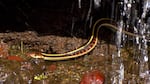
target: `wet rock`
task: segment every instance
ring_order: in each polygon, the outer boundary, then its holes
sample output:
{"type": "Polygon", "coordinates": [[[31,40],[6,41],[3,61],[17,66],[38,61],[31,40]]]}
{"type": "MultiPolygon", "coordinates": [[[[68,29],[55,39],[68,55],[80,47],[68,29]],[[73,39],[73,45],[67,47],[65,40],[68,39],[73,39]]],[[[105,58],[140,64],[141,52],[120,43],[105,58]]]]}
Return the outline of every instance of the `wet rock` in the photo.
{"type": "Polygon", "coordinates": [[[48,70],[52,72],[56,70],[57,68],[58,67],[54,64],[52,64],[48,66],[48,70]]]}
{"type": "Polygon", "coordinates": [[[12,61],[16,61],[20,62],[24,61],[22,60],[24,59],[19,56],[8,56],[7,59],[12,61]]]}
{"type": "Polygon", "coordinates": [[[103,73],[101,73],[97,70],[92,70],[94,71],[90,71],[84,74],[80,83],[81,84],[104,84],[104,76],[101,74],[103,73]]]}

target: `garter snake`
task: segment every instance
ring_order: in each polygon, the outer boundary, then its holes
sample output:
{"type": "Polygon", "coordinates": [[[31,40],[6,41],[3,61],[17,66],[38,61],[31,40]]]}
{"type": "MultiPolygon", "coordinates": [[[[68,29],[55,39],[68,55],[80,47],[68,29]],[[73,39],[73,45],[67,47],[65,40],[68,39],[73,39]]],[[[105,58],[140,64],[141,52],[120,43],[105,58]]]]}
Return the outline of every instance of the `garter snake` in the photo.
{"type": "MultiPolygon", "coordinates": [[[[82,46],[77,49],[75,49],[75,50],[60,54],[49,54],[45,53],[37,54],[30,54],[31,57],[36,58],[41,58],[45,60],[55,61],[60,60],[65,60],[73,58],[76,58],[84,55],[88,53],[94,49],[97,44],[98,40],[99,29],[105,27],[106,27],[114,31],[114,30],[117,31],[118,31],[118,30],[117,26],[113,25],[109,23],[103,23],[101,24],[97,27],[95,26],[99,25],[97,24],[103,21],[114,21],[107,18],[103,18],[98,20],[97,20],[93,26],[92,33],[91,37],[90,38],[86,44],[82,46]]],[[[137,37],[142,38],[142,36],[136,34],[130,33],[132,32],[128,32],[124,30],[122,30],[122,33],[127,34],[127,35],[137,37]]]]}

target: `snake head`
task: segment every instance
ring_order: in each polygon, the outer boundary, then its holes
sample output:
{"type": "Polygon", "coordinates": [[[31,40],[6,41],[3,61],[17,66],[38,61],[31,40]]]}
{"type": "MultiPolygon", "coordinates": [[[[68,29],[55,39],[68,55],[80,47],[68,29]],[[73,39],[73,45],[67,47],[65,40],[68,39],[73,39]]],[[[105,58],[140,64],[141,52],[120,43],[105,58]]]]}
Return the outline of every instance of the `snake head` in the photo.
{"type": "Polygon", "coordinates": [[[27,56],[34,58],[44,58],[44,57],[41,53],[37,52],[31,52],[33,53],[28,53],[27,56]]]}

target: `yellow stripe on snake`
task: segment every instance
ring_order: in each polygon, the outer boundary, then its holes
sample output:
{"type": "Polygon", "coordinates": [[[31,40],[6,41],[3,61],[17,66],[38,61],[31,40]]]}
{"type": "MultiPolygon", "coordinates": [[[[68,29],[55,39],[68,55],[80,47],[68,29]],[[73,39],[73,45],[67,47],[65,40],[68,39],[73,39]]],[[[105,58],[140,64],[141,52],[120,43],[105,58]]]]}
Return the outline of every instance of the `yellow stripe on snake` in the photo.
{"type": "MultiPolygon", "coordinates": [[[[41,53],[40,55],[38,54],[39,55],[35,54],[30,54],[31,57],[36,58],[41,58],[45,60],[56,61],[61,60],[65,60],[79,57],[84,55],[88,53],[94,49],[97,44],[98,40],[99,29],[102,28],[106,27],[112,30],[118,31],[120,29],[116,28],[118,27],[114,25],[109,23],[103,23],[99,25],[98,25],[99,23],[107,21],[114,22],[114,21],[107,18],[103,18],[98,20],[97,20],[93,26],[92,33],[91,37],[90,38],[86,44],[82,46],[77,49],[64,53],[60,54],[53,54],[41,53]]],[[[122,30],[122,33],[126,34],[130,36],[134,36],[135,38],[135,36],[141,38],[142,36],[131,33],[124,30],[122,30]]]]}

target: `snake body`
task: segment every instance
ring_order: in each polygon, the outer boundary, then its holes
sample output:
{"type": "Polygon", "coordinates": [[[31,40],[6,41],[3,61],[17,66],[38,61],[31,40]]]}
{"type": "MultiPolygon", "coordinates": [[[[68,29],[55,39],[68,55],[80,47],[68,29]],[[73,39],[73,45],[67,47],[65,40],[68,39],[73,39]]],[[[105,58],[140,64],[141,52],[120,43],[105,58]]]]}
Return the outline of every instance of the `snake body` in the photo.
{"type": "MultiPolygon", "coordinates": [[[[99,25],[98,24],[103,21],[114,21],[107,18],[103,18],[98,20],[97,20],[93,26],[92,33],[91,37],[90,38],[86,44],[82,46],[77,49],[75,49],[75,50],[60,54],[52,54],[42,53],[37,55],[35,54],[30,54],[31,57],[36,58],[41,58],[45,60],[56,61],[61,60],[65,60],[73,58],[76,58],[84,55],[90,52],[94,49],[97,44],[98,40],[99,29],[102,28],[106,27],[114,31],[118,31],[118,28],[116,26],[109,23],[103,23],[99,25]]],[[[142,36],[137,35],[126,31],[124,30],[121,32],[131,36],[135,36],[141,38],[142,36]]]]}

